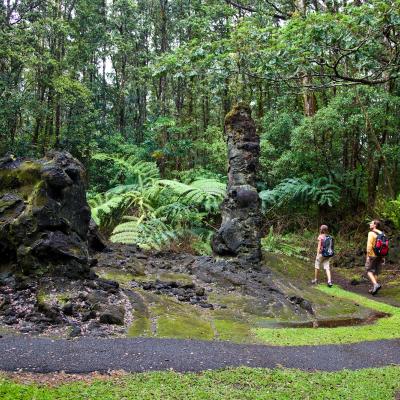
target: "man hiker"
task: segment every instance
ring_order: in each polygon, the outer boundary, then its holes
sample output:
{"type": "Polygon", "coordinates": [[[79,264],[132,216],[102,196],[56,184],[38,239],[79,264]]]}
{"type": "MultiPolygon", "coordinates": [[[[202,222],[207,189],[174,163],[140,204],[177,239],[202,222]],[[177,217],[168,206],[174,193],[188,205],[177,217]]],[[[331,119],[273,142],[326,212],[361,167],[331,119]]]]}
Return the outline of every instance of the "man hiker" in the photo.
{"type": "Polygon", "coordinates": [[[368,291],[373,295],[377,294],[381,287],[377,280],[377,277],[380,272],[382,265],[384,261],[384,256],[380,255],[376,248],[377,240],[378,236],[384,234],[381,230],[381,222],[378,220],[374,220],[369,224],[370,232],[368,233],[366,261],[365,266],[368,277],[373,285],[372,289],[368,291]]]}

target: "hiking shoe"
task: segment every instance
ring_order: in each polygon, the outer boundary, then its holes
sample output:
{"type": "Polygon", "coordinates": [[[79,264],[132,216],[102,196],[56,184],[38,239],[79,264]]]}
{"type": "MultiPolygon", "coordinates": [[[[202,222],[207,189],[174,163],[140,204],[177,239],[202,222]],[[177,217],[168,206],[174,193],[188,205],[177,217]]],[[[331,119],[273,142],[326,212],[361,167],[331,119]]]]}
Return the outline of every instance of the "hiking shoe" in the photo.
{"type": "Polygon", "coordinates": [[[332,282],[328,282],[327,285],[330,289],[333,285],[332,282]]]}
{"type": "Polygon", "coordinates": [[[317,279],[314,279],[310,282],[313,284],[317,284],[318,280],[317,282],[317,279]]]}
{"type": "Polygon", "coordinates": [[[371,291],[372,296],[373,295],[376,295],[381,288],[381,285],[380,284],[376,284],[371,291]]]}

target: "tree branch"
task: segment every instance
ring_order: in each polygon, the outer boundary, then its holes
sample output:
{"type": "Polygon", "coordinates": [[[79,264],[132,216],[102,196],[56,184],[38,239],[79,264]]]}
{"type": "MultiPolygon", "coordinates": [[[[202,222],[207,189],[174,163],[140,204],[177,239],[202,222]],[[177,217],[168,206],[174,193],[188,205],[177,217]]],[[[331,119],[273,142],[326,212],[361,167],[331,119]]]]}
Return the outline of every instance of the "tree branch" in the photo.
{"type": "Polygon", "coordinates": [[[231,0],[225,0],[226,3],[238,9],[245,11],[252,12],[250,13],[256,12],[256,9],[252,7],[243,5],[231,0]]]}
{"type": "MultiPolygon", "coordinates": [[[[226,3],[240,10],[245,11],[252,13],[257,12],[257,9],[253,7],[240,4],[233,0],[225,0],[226,3]]],[[[277,11],[281,14],[271,14],[272,17],[278,19],[287,20],[288,16],[283,15],[277,7],[268,1],[267,0],[267,4],[271,6],[277,11]]]]}

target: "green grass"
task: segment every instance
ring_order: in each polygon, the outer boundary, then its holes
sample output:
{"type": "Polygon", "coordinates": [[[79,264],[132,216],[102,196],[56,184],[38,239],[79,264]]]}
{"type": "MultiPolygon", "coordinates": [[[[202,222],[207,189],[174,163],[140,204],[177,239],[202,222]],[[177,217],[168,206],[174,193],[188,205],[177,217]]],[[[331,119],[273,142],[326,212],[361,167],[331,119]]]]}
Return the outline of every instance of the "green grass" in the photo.
{"type": "Polygon", "coordinates": [[[286,399],[294,400],[299,399],[327,399],[378,400],[393,399],[396,393],[400,388],[400,367],[386,367],[377,369],[367,369],[355,371],[345,371],[331,373],[321,372],[304,372],[296,370],[280,369],[269,370],[263,369],[240,368],[217,371],[208,371],[197,374],[193,373],[159,372],[131,374],[121,378],[104,381],[97,380],[90,383],[77,382],[56,387],[48,387],[35,384],[26,385],[15,383],[9,380],[0,378],[0,399],[5,400],[61,400],[65,399],[84,400],[143,400],[158,399],[167,400],[172,399],[197,400],[201,399],[214,400],[277,399],[281,400],[286,399]]]}
{"type": "Polygon", "coordinates": [[[218,340],[227,340],[239,343],[257,343],[257,340],[255,340],[254,335],[249,324],[237,321],[229,320],[215,319],[214,322],[215,327],[218,333],[218,340]]]}
{"type": "Polygon", "coordinates": [[[360,326],[355,326],[332,328],[283,328],[279,329],[261,328],[254,329],[255,334],[266,344],[277,345],[308,345],[353,343],[365,341],[400,338],[400,308],[366,298],[362,296],[344,290],[338,287],[328,288],[321,285],[318,289],[334,297],[338,297],[354,301],[361,305],[378,311],[387,313],[392,315],[390,317],[378,319],[375,324],[360,326]]]}
{"type": "Polygon", "coordinates": [[[186,316],[170,314],[165,316],[160,316],[157,321],[157,336],[159,337],[187,339],[192,339],[213,340],[214,334],[210,322],[203,320],[198,316],[192,316],[190,315],[186,316]]]}
{"type": "Polygon", "coordinates": [[[149,318],[145,316],[139,316],[134,320],[133,324],[129,327],[128,332],[128,336],[132,337],[143,336],[150,336],[152,335],[151,328],[151,322],[149,318]]]}

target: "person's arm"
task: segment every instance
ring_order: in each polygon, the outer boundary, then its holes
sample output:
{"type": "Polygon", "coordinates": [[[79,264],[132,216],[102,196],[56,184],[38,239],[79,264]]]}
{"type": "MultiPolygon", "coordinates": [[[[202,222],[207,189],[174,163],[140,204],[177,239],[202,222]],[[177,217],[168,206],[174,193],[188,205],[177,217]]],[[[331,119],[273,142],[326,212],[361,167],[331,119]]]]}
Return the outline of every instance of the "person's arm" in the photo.
{"type": "Polygon", "coordinates": [[[368,233],[367,248],[367,256],[368,258],[369,254],[373,252],[374,242],[375,237],[375,233],[372,231],[368,233]]]}
{"type": "Polygon", "coordinates": [[[321,247],[321,240],[320,235],[317,240],[318,240],[317,253],[317,257],[320,253],[321,247]]]}

